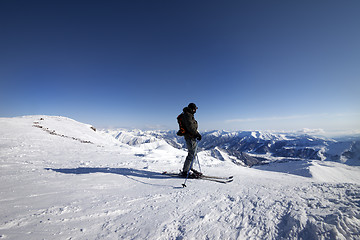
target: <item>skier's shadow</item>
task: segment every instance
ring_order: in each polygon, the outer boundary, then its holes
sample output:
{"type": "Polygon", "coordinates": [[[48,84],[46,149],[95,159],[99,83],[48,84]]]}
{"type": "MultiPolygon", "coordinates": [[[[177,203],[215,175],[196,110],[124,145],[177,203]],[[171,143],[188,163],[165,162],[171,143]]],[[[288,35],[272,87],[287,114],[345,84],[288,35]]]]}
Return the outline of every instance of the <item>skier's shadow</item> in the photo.
{"type": "Polygon", "coordinates": [[[131,168],[102,168],[92,167],[94,168],[88,167],[80,167],[76,168],[45,168],[45,170],[49,170],[60,173],[69,174],[80,174],[101,173],[105,173],[116,174],[121,175],[140,183],[148,185],[163,187],[170,187],[176,189],[182,189],[182,187],[177,187],[172,185],[168,185],[160,183],[149,182],[145,180],[154,179],[164,179],[162,180],[170,179],[174,179],[171,176],[163,174],[159,172],[155,172],[146,170],[142,170],[131,168]],[[145,179],[141,181],[139,178],[145,179]]]}
{"type": "Polygon", "coordinates": [[[84,167],[79,167],[77,168],[45,168],[46,170],[50,170],[61,173],[66,174],[81,174],[102,173],[106,173],[124,175],[122,176],[137,177],[151,179],[167,179],[170,177],[161,173],[145,170],[141,170],[130,168],[100,168],[94,167],[96,168],[84,167]]]}

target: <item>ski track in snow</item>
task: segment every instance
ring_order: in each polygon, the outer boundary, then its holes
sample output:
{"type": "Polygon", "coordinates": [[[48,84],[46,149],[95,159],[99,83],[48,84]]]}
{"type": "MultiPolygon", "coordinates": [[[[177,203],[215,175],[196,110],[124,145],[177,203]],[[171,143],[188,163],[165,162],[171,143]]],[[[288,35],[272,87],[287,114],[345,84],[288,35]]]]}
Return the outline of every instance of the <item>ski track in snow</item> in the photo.
{"type": "MultiPolygon", "coordinates": [[[[351,181],[345,176],[337,176],[337,182],[320,181],[314,178],[238,166],[229,161],[219,161],[205,155],[200,155],[203,171],[208,174],[221,176],[234,175],[234,182],[227,184],[221,184],[193,179],[188,179],[187,188],[182,188],[183,179],[173,178],[161,174],[162,170],[177,171],[182,165],[186,152],[169,146],[164,142],[145,143],[140,147],[131,147],[121,143],[107,134],[93,131],[89,126],[64,117],[31,116],[19,118],[0,118],[1,129],[0,140],[0,239],[360,239],[360,197],[359,178],[353,177],[359,172],[359,167],[346,167],[346,173],[352,171],[351,181]],[[58,134],[51,134],[41,128],[50,129],[58,134]],[[42,128],[34,127],[34,123],[42,128]]],[[[323,163],[315,166],[317,175],[321,174],[322,167],[333,168],[333,164],[325,167],[323,163]]],[[[327,176],[323,174],[321,180],[326,180],[327,176]]]]}

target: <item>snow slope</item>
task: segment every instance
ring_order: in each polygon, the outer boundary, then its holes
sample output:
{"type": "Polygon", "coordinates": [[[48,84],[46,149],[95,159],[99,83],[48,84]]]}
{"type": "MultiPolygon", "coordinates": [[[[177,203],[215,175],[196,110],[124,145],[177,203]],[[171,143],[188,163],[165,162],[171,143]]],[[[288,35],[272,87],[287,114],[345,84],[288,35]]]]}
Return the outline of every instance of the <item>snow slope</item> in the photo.
{"type": "MultiPolygon", "coordinates": [[[[169,145],[166,141],[157,139],[145,140],[134,145],[123,143],[107,132],[95,131],[88,125],[64,117],[42,116],[28,116],[16,118],[0,118],[0,239],[7,239],[360,239],[360,166],[349,166],[341,163],[312,160],[270,164],[252,169],[236,165],[229,159],[220,160],[213,157],[206,151],[200,152],[199,157],[203,172],[209,175],[234,175],[234,181],[228,185],[201,180],[189,180],[186,188],[182,188],[183,179],[171,178],[161,174],[164,170],[179,171],[187,152],[169,145]]],[[[131,141],[131,137],[124,135],[121,139],[131,141]]]]}

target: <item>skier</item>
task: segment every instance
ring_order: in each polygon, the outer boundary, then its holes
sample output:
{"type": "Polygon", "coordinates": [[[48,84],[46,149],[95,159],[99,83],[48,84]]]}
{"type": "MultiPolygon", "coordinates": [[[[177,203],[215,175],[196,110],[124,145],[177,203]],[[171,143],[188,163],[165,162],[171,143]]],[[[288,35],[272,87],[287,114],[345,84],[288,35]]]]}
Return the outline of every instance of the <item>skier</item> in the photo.
{"type": "Polygon", "coordinates": [[[199,172],[192,169],[190,169],[191,168],[191,164],[196,154],[197,144],[196,140],[200,141],[202,137],[200,133],[198,131],[198,124],[194,117],[194,115],[196,112],[198,108],[194,103],[190,103],[188,106],[183,109],[183,112],[181,121],[185,130],[184,139],[185,137],[186,145],[188,150],[188,154],[186,158],[183,166],[183,170],[181,173],[182,176],[186,177],[189,171],[190,170],[192,170],[192,177],[198,177],[202,175],[203,174],[199,172]]]}

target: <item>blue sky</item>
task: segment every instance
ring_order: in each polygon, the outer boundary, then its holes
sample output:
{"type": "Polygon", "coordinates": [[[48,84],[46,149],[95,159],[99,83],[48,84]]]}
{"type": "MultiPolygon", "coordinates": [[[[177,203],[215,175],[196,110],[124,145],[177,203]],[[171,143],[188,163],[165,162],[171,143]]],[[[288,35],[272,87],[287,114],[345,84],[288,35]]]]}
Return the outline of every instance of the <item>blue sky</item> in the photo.
{"type": "Polygon", "coordinates": [[[196,116],[200,129],[313,131],[332,135],[360,131],[360,1],[354,1],[121,1],[0,1],[0,117],[44,114],[65,116],[100,127],[125,127],[171,129],[177,129],[176,117],[189,102],[194,102],[200,107],[196,116]]]}

